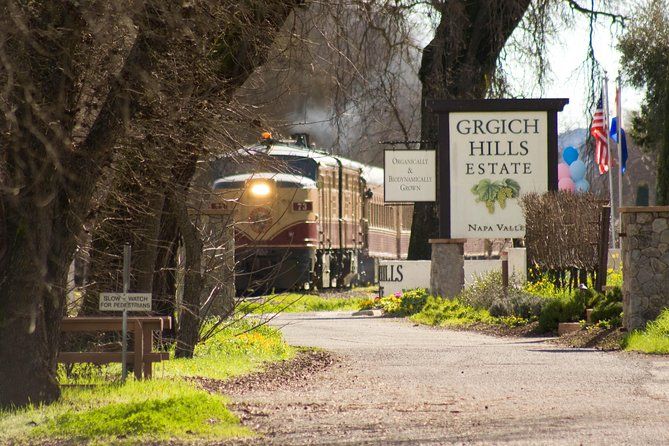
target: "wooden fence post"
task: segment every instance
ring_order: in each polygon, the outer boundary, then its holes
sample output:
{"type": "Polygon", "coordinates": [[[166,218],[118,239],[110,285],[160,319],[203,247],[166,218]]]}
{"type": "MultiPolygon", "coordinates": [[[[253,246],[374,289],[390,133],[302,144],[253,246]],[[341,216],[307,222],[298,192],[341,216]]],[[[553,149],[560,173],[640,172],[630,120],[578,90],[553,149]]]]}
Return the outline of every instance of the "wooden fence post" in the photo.
{"type": "Polygon", "coordinates": [[[607,271],[608,267],[608,260],[609,232],[611,212],[611,207],[606,205],[601,207],[600,220],[600,234],[598,246],[598,267],[595,288],[598,292],[603,292],[606,284],[607,271]]]}

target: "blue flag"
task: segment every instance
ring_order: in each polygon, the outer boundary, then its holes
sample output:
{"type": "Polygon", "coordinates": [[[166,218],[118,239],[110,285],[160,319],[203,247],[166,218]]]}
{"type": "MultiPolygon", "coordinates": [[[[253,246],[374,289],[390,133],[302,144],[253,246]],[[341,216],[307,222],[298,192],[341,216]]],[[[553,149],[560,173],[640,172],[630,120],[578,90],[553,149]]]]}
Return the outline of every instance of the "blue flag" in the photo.
{"type": "MultiPolygon", "coordinates": [[[[624,129],[621,128],[621,137],[622,141],[621,146],[621,157],[622,155],[621,170],[624,174],[626,170],[626,162],[628,158],[627,146],[626,141],[626,137],[624,129]]],[[[611,125],[610,134],[611,139],[617,143],[618,143],[617,128],[617,117],[613,117],[611,125]]]]}

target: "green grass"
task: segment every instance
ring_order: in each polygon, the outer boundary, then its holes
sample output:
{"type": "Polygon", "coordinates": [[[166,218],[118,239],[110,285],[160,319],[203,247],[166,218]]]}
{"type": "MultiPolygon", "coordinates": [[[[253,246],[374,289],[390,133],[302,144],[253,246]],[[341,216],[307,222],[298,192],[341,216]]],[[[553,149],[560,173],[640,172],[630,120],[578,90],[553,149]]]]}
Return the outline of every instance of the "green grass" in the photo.
{"type": "Polygon", "coordinates": [[[241,426],[238,419],[226,407],[226,400],[223,396],[212,395],[180,380],[158,379],[138,382],[130,381],[124,385],[116,384],[99,385],[91,387],[64,387],[61,399],[50,406],[34,407],[12,412],[0,412],[0,443],[32,444],[38,441],[71,440],[78,444],[136,444],[142,442],[175,439],[194,440],[227,438],[253,435],[250,430],[241,426]]]}
{"type": "Polygon", "coordinates": [[[627,350],[638,351],[651,354],[669,354],[669,309],[664,309],[655,321],[649,322],[644,330],[635,331],[629,334],[623,342],[624,348],[627,350]]]}
{"type": "Polygon", "coordinates": [[[363,299],[362,297],[340,298],[327,298],[316,295],[293,293],[284,293],[269,296],[265,296],[263,302],[248,302],[239,306],[238,310],[239,314],[250,313],[258,314],[286,312],[291,313],[321,311],[341,311],[354,310],[358,309],[363,299]]]}
{"type": "Polygon", "coordinates": [[[513,316],[493,317],[487,309],[482,309],[463,303],[459,298],[451,299],[445,299],[429,295],[427,289],[414,289],[388,296],[376,301],[371,301],[371,304],[380,306],[386,315],[399,316],[409,316],[412,321],[426,325],[447,327],[466,326],[481,323],[492,325],[504,325],[508,327],[514,327],[527,324],[529,321],[523,317],[513,316]]]}
{"type": "Polygon", "coordinates": [[[481,322],[488,324],[496,324],[503,323],[503,318],[493,318],[487,310],[478,309],[462,304],[456,299],[444,299],[430,296],[422,311],[411,316],[411,320],[418,323],[435,326],[463,326],[481,322]]]}
{"type": "Polygon", "coordinates": [[[198,376],[219,379],[223,379],[251,372],[258,369],[267,361],[275,361],[288,359],[294,356],[296,350],[284,342],[280,333],[277,329],[264,325],[244,333],[239,333],[249,329],[259,322],[252,320],[239,320],[234,326],[225,328],[219,333],[196,347],[194,359],[176,359],[165,362],[158,366],[158,373],[167,376],[198,376]]]}
{"type": "Polygon", "coordinates": [[[222,379],[261,369],[264,363],[293,357],[295,349],[284,343],[278,330],[265,326],[246,333],[240,333],[251,327],[254,322],[245,320],[221,330],[206,342],[197,346],[194,359],[170,360],[154,366],[154,380],[136,381],[131,378],[123,385],[117,382],[121,370],[118,365],[100,367],[78,364],[68,376],[61,367],[60,378],[63,392],[60,400],[53,404],[10,411],[0,411],[0,444],[30,444],[70,439],[76,444],[128,444],[175,439],[181,443],[202,440],[222,440],[227,438],[252,435],[226,407],[226,400],[223,396],[209,394],[181,378],[191,376],[198,376],[222,379]]]}
{"type": "Polygon", "coordinates": [[[76,444],[137,444],[142,442],[175,439],[183,441],[240,437],[254,435],[250,430],[240,425],[238,419],[226,407],[227,400],[223,396],[209,394],[181,380],[156,379],[144,381],[129,381],[125,384],[103,384],[92,386],[64,386],[61,399],[54,404],[0,412],[0,444],[34,444],[41,441],[71,440],[76,444]]]}

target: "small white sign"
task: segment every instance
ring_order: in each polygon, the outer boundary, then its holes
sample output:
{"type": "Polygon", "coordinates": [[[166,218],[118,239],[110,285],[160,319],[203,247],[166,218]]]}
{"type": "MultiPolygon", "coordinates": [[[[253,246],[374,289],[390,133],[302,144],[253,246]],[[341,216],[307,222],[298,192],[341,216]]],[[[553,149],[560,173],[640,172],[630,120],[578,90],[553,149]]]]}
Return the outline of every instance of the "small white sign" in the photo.
{"type": "Polygon", "coordinates": [[[100,311],[121,311],[125,310],[132,311],[151,311],[152,307],[152,293],[117,293],[107,292],[105,293],[100,293],[99,308],[100,311]]]}
{"type": "Polygon", "coordinates": [[[436,152],[432,150],[391,150],[384,151],[384,202],[431,202],[436,201],[436,152]]]}
{"type": "Polygon", "coordinates": [[[430,281],[431,261],[427,260],[410,261],[408,260],[379,260],[379,286],[383,288],[383,294],[387,295],[406,290],[417,288],[430,288],[430,281]]]}

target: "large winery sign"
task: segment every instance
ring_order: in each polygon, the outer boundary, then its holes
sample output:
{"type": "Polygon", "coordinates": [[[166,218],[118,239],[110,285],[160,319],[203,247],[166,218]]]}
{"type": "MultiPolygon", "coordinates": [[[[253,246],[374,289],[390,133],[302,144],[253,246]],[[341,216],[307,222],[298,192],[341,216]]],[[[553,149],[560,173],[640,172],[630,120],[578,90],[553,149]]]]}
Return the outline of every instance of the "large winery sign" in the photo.
{"type": "Polygon", "coordinates": [[[453,186],[450,191],[451,205],[451,233],[454,238],[515,238],[524,236],[524,219],[519,204],[519,195],[531,192],[545,192],[547,188],[548,155],[547,146],[547,112],[465,112],[449,114],[450,138],[450,181],[453,186]]]}
{"type": "Polygon", "coordinates": [[[431,108],[439,114],[439,171],[441,188],[439,192],[440,238],[519,238],[525,235],[525,224],[519,201],[520,196],[530,192],[544,192],[550,189],[557,189],[557,113],[567,103],[567,99],[539,99],[535,100],[505,100],[431,101],[431,108]]]}

